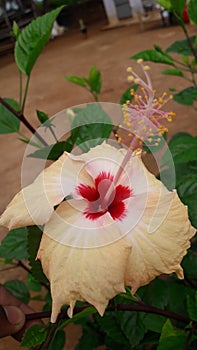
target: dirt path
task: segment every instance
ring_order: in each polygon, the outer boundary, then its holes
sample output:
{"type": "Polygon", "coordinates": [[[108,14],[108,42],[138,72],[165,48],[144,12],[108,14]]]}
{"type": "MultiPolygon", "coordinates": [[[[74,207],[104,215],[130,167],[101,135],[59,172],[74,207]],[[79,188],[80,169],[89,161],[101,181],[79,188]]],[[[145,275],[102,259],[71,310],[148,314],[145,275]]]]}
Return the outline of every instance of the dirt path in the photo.
{"type": "MultiPolygon", "coordinates": [[[[65,108],[91,101],[89,95],[79,87],[73,85],[64,79],[64,75],[87,75],[91,67],[94,63],[102,72],[103,85],[102,90],[102,101],[118,103],[121,95],[128,86],[126,68],[131,65],[130,56],[144,49],[150,48],[156,43],[166,49],[173,41],[184,38],[180,27],[173,27],[163,28],[160,23],[152,25],[145,24],[145,32],[140,32],[138,25],[123,27],[108,31],[100,31],[105,23],[98,23],[89,28],[89,34],[86,40],[76,31],[66,33],[48,44],[38,61],[33,72],[25,113],[34,126],[38,126],[35,114],[35,108],[44,111],[51,116],[65,108]]],[[[23,155],[26,145],[18,141],[16,134],[0,136],[0,152],[1,162],[0,177],[1,181],[0,211],[1,213],[9,201],[20,188],[20,177],[23,155]]],[[[0,58],[0,95],[4,97],[10,97],[18,99],[18,72],[11,54],[0,58]]],[[[171,124],[170,135],[180,131],[186,131],[195,134],[195,114],[191,108],[180,106],[172,101],[171,107],[177,114],[176,120],[171,124]]],[[[151,65],[154,79],[154,85],[158,92],[168,91],[168,87],[177,87],[178,89],[186,87],[185,83],[179,78],[175,79],[163,76],[159,73],[166,66],[156,65],[151,65]]],[[[16,342],[10,339],[0,340],[0,350],[19,349],[16,342]]],[[[14,278],[23,278],[19,270],[14,274],[0,274],[0,282],[14,278]]],[[[68,342],[65,349],[70,350],[74,349],[72,342],[76,335],[72,328],[69,332],[68,342]]],[[[189,32],[195,31],[191,26],[189,32]]],[[[2,230],[2,235],[7,231],[2,230]]]]}

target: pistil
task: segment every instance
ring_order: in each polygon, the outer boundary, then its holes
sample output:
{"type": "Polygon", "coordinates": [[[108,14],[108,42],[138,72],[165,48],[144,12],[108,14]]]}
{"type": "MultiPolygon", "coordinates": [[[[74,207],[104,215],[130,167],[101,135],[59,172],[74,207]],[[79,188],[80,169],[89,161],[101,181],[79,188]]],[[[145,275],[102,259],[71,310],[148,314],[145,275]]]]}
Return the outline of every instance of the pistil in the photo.
{"type": "Polygon", "coordinates": [[[107,190],[102,202],[101,202],[100,206],[100,210],[102,211],[106,209],[111,203],[113,199],[113,196],[112,196],[114,189],[117,185],[120,178],[127,164],[131,158],[135,150],[138,149],[139,144],[139,140],[134,136],[134,137],[130,145],[130,148],[128,148],[127,152],[124,158],[123,159],[121,164],[114,178],[113,182],[111,182],[108,189],[107,190]]]}

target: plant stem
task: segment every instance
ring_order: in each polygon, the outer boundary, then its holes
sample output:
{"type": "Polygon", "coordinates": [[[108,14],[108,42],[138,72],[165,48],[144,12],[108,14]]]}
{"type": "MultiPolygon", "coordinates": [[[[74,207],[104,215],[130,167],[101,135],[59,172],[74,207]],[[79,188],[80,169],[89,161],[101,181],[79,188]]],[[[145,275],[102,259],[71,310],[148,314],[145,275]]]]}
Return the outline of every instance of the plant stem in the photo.
{"type": "MultiPolygon", "coordinates": [[[[109,307],[107,311],[130,311],[145,312],[147,313],[160,315],[165,317],[186,323],[192,322],[191,321],[191,319],[187,317],[174,313],[170,311],[164,310],[148,305],[141,303],[137,303],[136,305],[118,304],[113,307],[109,307]]],[[[26,315],[26,321],[40,319],[45,318],[49,318],[51,314],[50,310],[45,312],[38,312],[26,315]]],[[[80,307],[75,308],[75,314],[77,314],[89,307],[89,305],[85,305],[80,307]]],[[[65,310],[60,313],[60,315],[64,315],[65,318],[68,317],[65,313],[65,310]]]]}
{"type": "Polygon", "coordinates": [[[23,114],[25,106],[27,96],[28,90],[30,79],[30,74],[27,78],[25,88],[25,92],[24,93],[22,105],[21,112],[23,114]]]}
{"type": "Polygon", "coordinates": [[[3,272],[13,269],[14,269],[19,265],[15,264],[14,265],[0,269],[0,273],[3,272]]]}
{"type": "Polygon", "coordinates": [[[189,46],[193,54],[194,58],[197,64],[197,53],[192,43],[187,30],[185,24],[184,26],[184,22],[183,21],[179,21],[180,24],[183,30],[187,40],[189,46]]]}
{"type": "Polygon", "coordinates": [[[22,73],[20,69],[19,72],[19,99],[20,111],[22,107],[22,73]]]}
{"type": "Polygon", "coordinates": [[[57,143],[59,142],[54,131],[52,126],[50,124],[49,129],[54,138],[57,143]]]}
{"type": "Polygon", "coordinates": [[[20,120],[27,128],[33,134],[41,141],[44,146],[46,146],[48,145],[44,139],[43,139],[41,135],[39,135],[32,125],[31,125],[22,113],[18,112],[14,109],[5,101],[0,96],[0,103],[5,107],[13,114],[14,114],[16,118],[20,120]]]}
{"type": "Polygon", "coordinates": [[[191,77],[192,77],[191,80],[194,86],[196,86],[195,75],[194,74],[190,69],[191,77]]]}
{"type": "Polygon", "coordinates": [[[132,305],[120,304],[116,305],[116,309],[119,311],[134,311],[143,312],[147,313],[160,315],[165,317],[179,321],[181,321],[185,323],[189,323],[191,321],[190,318],[183,316],[167,310],[163,310],[150,305],[147,305],[143,303],[138,303],[138,305],[132,305]]]}

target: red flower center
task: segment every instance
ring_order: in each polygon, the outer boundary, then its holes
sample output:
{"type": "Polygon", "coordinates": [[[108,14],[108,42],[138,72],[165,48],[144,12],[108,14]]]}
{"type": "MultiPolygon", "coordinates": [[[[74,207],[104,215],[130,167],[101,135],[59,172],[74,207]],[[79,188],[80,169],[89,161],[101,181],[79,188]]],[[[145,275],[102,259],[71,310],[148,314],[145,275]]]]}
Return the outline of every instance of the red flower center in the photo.
{"type": "Polygon", "coordinates": [[[114,177],[109,173],[101,172],[94,181],[95,187],[83,184],[80,184],[77,188],[78,193],[85,199],[88,201],[88,205],[84,213],[85,217],[91,220],[96,220],[108,211],[114,220],[122,220],[126,215],[126,208],[124,200],[132,196],[132,190],[127,186],[120,185],[114,186],[113,190],[109,198],[106,203],[104,202],[105,196],[110,186],[113,186],[113,181],[114,177]],[[105,203],[104,206],[103,208],[103,203],[105,203]]]}

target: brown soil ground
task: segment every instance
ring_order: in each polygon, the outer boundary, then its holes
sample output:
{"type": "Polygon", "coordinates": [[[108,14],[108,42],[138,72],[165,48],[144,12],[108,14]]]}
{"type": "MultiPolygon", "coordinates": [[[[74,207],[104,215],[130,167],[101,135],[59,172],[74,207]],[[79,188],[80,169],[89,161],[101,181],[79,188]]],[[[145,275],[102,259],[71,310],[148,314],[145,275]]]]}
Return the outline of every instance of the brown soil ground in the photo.
{"type": "MultiPolygon", "coordinates": [[[[101,30],[106,23],[102,22],[96,23],[88,27],[88,38],[84,39],[77,30],[67,31],[64,35],[49,42],[37,62],[33,71],[26,107],[25,114],[33,125],[37,128],[38,124],[35,114],[35,108],[44,111],[51,116],[56,113],[68,107],[91,101],[90,97],[86,91],[66,81],[64,75],[72,75],[87,76],[91,66],[94,64],[101,70],[103,83],[101,101],[118,103],[121,95],[128,86],[126,68],[131,65],[130,56],[142,50],[151,48],[156,43],[166,49],[172,42],[183,38],[183,33],[178,26],[163,28],[160,22],[145,23],[145,30],[141,32],[138,24],[116,28],[112,30],[101,30]]],[[[1,163],[0,176],[1,182],[0,211],[1,213],[13,196],[21,188],[21,166],[24,152],[26,145],[18,140],[17,134],[9,134],[0,136],[0,149],[1,163]]],[[[5,97],[11,97],[17,99],[19,94],[18,73],[12,54],[0,57],[0,96],[5,97]]],[[[169,136],[181,131],[196,133],[195,112],[190,108],[171,102],[171,109],[177,113],[176,119],[171,123],[169,136]]],[[[179,90],[188,86],[183,79],[163,76],[160,72],[167,67],[163,65],[151,64],[154,85],[158,92],[168,91],[168,87],[174,87],[179,90]]],[[[67,331],[68,336],[66,350],[75,349],[73,345],[80,333],[79,328],[70,327],[67,331]]],[[[12,278],[24,279],[24,274],[19,267],[13,272],[1,272],[0,277],[1,283],[12,278]]],[[[19,349],[16,341],[11,338],[0,339],[0,350],[6,350],[19,349]]],[[[188,30],[192,34],[196,28],[188,26],[188,30]]],[[[22,126],[22,131],[29,135],[28,131],[22,126]]],[[[35,309],[39,309],[39,304],[34,302],[35,309]]],[[[2,230],[2,236],[8,231],[2,230]]]]}

